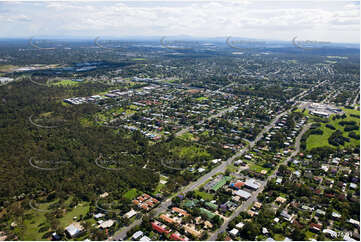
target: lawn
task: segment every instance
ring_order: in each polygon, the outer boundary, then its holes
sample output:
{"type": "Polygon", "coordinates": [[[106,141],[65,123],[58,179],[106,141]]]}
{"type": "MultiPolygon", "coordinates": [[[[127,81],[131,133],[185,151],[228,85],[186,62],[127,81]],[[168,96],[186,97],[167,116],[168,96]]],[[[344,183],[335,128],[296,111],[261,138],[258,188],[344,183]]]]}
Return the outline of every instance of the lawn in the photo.
{"type": "Polygon", "coordinates": [[[259,172],[259,174],[262,170],[266,170],[267,172],[271,169],[270,168],[266,168],[253,163],[249,163],[249,169],[252,171],[259,172]]]}
{"type": "Polygon", "coordinates": [[[178,146],[174,148],[171,151],[176,154],[182,159],[189,160],[193,160],[197,157],[204,160],[209,160],[211,157],[211,155],[205,150],[196,146],[192,146],[182,147],[178,146]]]}
{"type": "MultiPolygon", "coordinates": [[[[26,240],[45,240],[41,237],[47,232],[41,232],[43,233],[38,232],[39,229],[41,224],[46,224],[46,219],[44,215],[46,213],[34,210],[28,210],[30,211],[24,213],[25,215],[29,214],[33,218],[29,219],[25,219],[24,222],[24,226],[25,226],[24,230],[23,239],[26,240]]],[[[48,206],[50,203],[45,204],[44,202],[44,204],[40,204],[36,207],[40,209],[46,210],[48,206]]]]}
{"type": "Polygon", "coordinates": [[[178,137],[184,140],[189,141],[193,140],[194,138],[193,134],[192,134],[188,132],[185,133],[178,137]]]}
{"type": "MultiPolygon", "coordinates": [[[[321,127],[319,128],[323,131],[323,135],[310,135],[307,140],[306,144],[307,146],[307,150],[310,150],[317,147],[327,146],[336,147],[334,146],[333,146],[328,143],[328,139],[335,130],[329,129],[331,128],[327,128],[325,123],[321,123],[321,127]]],[[[355,121],[360,127],[360,119],[355,117],[351,117],[350,114],[359,115],[360,115],[360,111],[352,109],[347,109],[343,108],[347,116],[345,119],[340,119],[332,120],[332,115],[330,118],[328,124],[333,125],[336,129],[341,131],[343,132],[343,136],[348,137],[349,132],[345,132],[344,129],[345,126],[338,125],[340,121],[355,121]]],[[[351,145],[356,146],[361,143],[359,142],[361,141],[351,138],[350,137],[350,142],[346,142],[345,145],[351,145]]],[[[354,132],[358,135],[360,135],[360,130],[355,130],[354,132]]]]}
{"type": "Polygon", "coordinates": [[[198,101],[208,100],[208,97],[199,97],[195,99],[198,101]]]}
{"type": "Polygon", "coordinates": [[[124,108],[120,107],[117,107],[112,109],[108,112],[111,113],[120,114],[124,112],[124,108]]]}
{"type": "Polygon", "coordinates": [[[92,126],[92,121],[87,118],[81,118],[80,120],[80,124],[84,127],[88,127],[92,126]]]}
{"type": "Polygon", "coordinates": [[[63,217],[59,219],[60,225],[64,227],[64,228],[71,224],[74,220],[73,221],[73,217],[75,217],[79,218],[81,214],[82,215],[85,216],[89,210],[89,204],[84,202],[83,202],[81,203],[80,203],[70,211],[67,212],[63,217]]]}
{"type": "Polygon", "coordinates": [[[159,183],[158,184],[153,194],[156,194],[161,193],[162,190],[165,186],[165,184],[159,183]]]}
{"type": "Polygon", "coordinates": [[[209,201],[213,200],[214,196],[215,195],[206,192],[202,192],[198,190],[196,190],[195,193],[195,195],[198,195],[203,199],[207,201],[209,201]]]}
{"type": "MultiPolygon", "coordinates": [[[[50,226],[45,217],[46,211],[40,211],[31,209],[24,212],[25,215],[30,215],[30,218],[24,220],[24,230],[23,237],[20,239],[27,240],[45,240],[45,238],[41,238],[49,231],[39,232],[39,228],[50,226]]],[[[73,217],[75,216],[79,218],[82,214],[84,217],[89,210],[89,203],[84,202],[79,204],[70,211],[67,211],[62,218],[59,219],[59,225],[64,228],[73,222],[73,217]]],[[[33,204],[36,208],[43,210],[48,210],[49,206],[50,205],[57,202],[56,200],[49,203],[45,203],[33,204]]],[[[69,204],[72,198],[69,198],[64,204],[69,204]]]]}
{"type": "Polygon", "coordinates": [[[227,170],[229,170],[231,172],[235,172],[239,169],[235,166],[233,165],[229,165],[227,166],[227,170]]]}
{"type": "Polygon", "coordinates": [[[315,236],[316,234],[309,231],[308,231],[305,233],[308,240],[314,239],[317,237],[315,236]]]}
{"type": "Polygon", "coordinates": [[[273,238],[274,236],[274,240],[279,241],[283,241],[285,238],[283,235],[279,234],[274,234],[273,238]]]}
{"type": "Polygon", "coordinates": [[[123,197],[127,199],[132,200],[136,197],[137,197],[139,193],[136,188],[132,188],[134,189],[131,189],[125,193],[124,192],[123,197]]]}
{"type": "Polygon", "coordinates": [[[63,81],[53,83],[50,85],[57,86],[61,86],[66,87],[70,86],[72,87],[79,86],[79,82],[77,82],[70,80],[61,80],[63,81]]]}

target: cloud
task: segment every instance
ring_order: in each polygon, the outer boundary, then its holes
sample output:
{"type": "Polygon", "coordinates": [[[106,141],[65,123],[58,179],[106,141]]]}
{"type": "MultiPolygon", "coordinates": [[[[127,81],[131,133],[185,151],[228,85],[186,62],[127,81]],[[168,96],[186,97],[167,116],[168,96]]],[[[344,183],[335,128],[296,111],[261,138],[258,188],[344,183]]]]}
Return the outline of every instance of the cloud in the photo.
{"type": "MultiPolygon", "coordinates": [[[[7,6],[15,17],[0,12],[0,19],[6,19],[14,23],[32,20],[32,31],[37,33],[47,30],[43,35],[82,35],[86,34],[96,36],[103,35],[120,36],[149,35],[158,36],[169,35],[222,36],[230,35],[248,37],[285,39],[296,33],[306,33],[317,37],[320,30],[329,38],[342,41],[343,36],[338,35],[337,31],[349,32],[344,37],[354,42],[359,40],[359,21],[360,13],[356,2],[331,2],[314,3],[307,2],[239,1],[235,2],[223,1],[177,1],[167,2],[134,0],[125,2],[48,2],[35,5],[31,3],[21,4],[15,7],[7,6]]],[[[25,26],[21,27],[19,23],[19,28],[24,28],[22,32],[33,35],[25,26]]]]}

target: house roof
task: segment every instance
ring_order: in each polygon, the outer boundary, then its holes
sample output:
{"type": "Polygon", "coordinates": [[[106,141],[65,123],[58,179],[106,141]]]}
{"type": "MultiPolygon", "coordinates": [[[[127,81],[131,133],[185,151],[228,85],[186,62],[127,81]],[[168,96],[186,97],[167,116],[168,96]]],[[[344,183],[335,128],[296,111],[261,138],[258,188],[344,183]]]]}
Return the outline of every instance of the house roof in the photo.
{"type": "Polygon", "coordinates": [[[64,229],[68,232],[67,233],[72,237],[75,236],[83,230],[83,227],[79,224],[81,223],[73,223],[71,224],[64,229]]]}
{"type": "Polygon", "coordinates": [[[217,215],[208,210],[204,208],[200,208],[200,210],[201,214],[207,215],[206,216],[210,219],[211,219],[217,215]]]}
{"type": "Polygon", "coordinates": [[[212,203],[210,202],[206,202],[205,205],[210,208],[216,210],[218,208],[217,204],[212,203]]]}
{"type": "Polygon", "coordinates": [[[170,237],[171,239],[181,241],[189,241],[189,240],[186,236],[182,236],[180,233],[176,232],[177,233],[173,233],[170,237]]]}
{"type": "Polygon", "coordinates": [[[144,236],[139,240],[142,241],[151,241],[151,239],[149,237],[145,236],[144,236]]]}
{"type": "Polygon", "coordinates": [[[138,213],[134,210],[132,209],[123,216],[127,217],[129,219],[130,218],[137,214],[138,213]]]}
{"type": "Polygon", "coordinates": [[[183,227],[185,231],[191,234],[196,237],[200,237],[201,236],[201,232],[196,230],[191,227],[187,225],[184,225],[183,227]]]}
{"type": "Polygon", "coordinates": [[[277,202],[284,203],[288,200],[287,199],[279,196],[280,197],[277,197],[275,201],[277,202]]]}
{"type": "Polygon", "coordinates": [[[231,235],[235,235],[234,236],[238,234],[239,230],[235,228],[234,228],[229,232],[231,235]]]}
{"type": "Polygon", "coordinates": [[[189,214],[184,210],[177,207],[173,207],[172,210],[185,216],[189,216],[189,214]]]}
{"type": "Polygon", "coordinates": [[[247,199],[252,196],[251,195],[250,193],[243,190],[238,190],[234,193],[237,195],[245,199],[247,199]]]}
{"type": "Polygon", "coordinates": [[[227,181],[231,179],[231,177],[226,177],[226,176],[224,177],[211,188],[212,190],[216,191],[220,189],[222,187],[227,183],[227,181]]]}
{"type": "Polygon", "coordinates": [[[106,229],[104,228],[108,228],[112,226],[113,226],[114,222],[114,220],[108,220],[106,221],[105,221],[99,225],[101,228],[106,229]]]}
{"type": "Polygon", "coordinates": [[[135,232],[132,236],[133,239],[137,239],[143,235],[143,232],[142,231],[139,231],[135,232]]]}
{"type": "Polygon", "coordinates": [[[165,221],[169,223],[173,223],[171,224],[176,223],[176,221],[164,214],[163,214],[159,216],[161,217],[160,218],[165,221]]]}
{"type": "Polygon", "coordinates": [[[239,189],[243,187],[245,184],[244,182],[239,181],[235,183],[232,183],[231,186],[232,186],[239,189]]]}

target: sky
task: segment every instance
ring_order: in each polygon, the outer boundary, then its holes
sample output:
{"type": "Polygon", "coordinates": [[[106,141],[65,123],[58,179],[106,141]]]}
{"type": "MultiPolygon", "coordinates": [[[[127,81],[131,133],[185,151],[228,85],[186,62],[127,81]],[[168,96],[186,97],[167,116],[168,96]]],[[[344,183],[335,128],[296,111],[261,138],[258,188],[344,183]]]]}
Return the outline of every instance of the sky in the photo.
{"type": "Polygon", "coordinates": [[[182,35],[198,37],[238,37],[275,40],[290,40],[294,37],[305,40],[352,43],[360,43],[360,6],[358,1],[319,0],[317,1],[279,0],[169,0],[155,1],[151,0],[89,1],[24,1],[8,2],[0,0],[0,38],[53,36],[74,37],[87,37],[94,38],[98,36],[124,37],[131,36],[173,36],[182,35]]]}

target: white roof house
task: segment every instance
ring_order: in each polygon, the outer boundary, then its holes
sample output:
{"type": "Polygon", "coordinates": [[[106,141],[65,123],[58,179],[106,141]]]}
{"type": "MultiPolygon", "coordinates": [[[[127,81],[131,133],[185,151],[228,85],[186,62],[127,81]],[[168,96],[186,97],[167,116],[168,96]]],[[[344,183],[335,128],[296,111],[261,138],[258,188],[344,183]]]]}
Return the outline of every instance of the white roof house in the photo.
{"type": "Polygon", "coordinates": [[[255,190],[259,189],[260,185],[258,185],[254,179],[250,179],[245,182],[245,186],[246,186],[250,188],[255,190]]]}
{"type": "Polygon", "coordinates": [[[139,240],[142,241],[151,241],[151,239],[149,237],[145,236],[144,236],[139,240]]]}
{"type": "Polygon", "coordinates": [[[360,226],[360,222],[356,220],[352,219],[350,219],[346,222],[353,224],[354,225],[360,226]]]}
{"type": "Polygon", "coordinates": [[[325,229],[324,228],[323,233],[328,234],[332,237],[335,238],[337,237],[337,232],[334,231],[329,229],[325,229]]]}
{"type": "Polygon", "coordinates": [[[114,220],[109,220],[105,221],[98,226],[103,229],[108,228],[112,226],[113,226],[114,222],[114,220]]]}
{"type": "Polygon", "coordinates": [[[236,192],[235,190],[235,195],[240,196],[242,198],[247,200],[248,199],[251,197],[251,194],[243,190],[237,190],[236,192]]]}
{"type": "Polygon", "coordinates": [[[74,237],[76,237],[81,231],[82,233],[83,227],[78,223],[73,223],[71,224],[65,228],[66,234],[67,232],[69,236],[73,238],[74,237]]]}
{"type": "Polygon", "coordinates": [[[142,236],[143,236],[143,232],[142,231],[138,231],[136,232],[132,235],[132,239],[137,240],[142,236]]]}
{"type": "Polygon", "coordinates": [[[343,238],[345,241],[358,241],[354,239],[349,236],[351,235],[345,234],[343,238]]]}
{"type": "Polygon", "coordinates": [[[206,170],[203,168],[199,168],[198,171],[200,173],[204,172],[206,170]]]}
{"type": "Polygon", "coordinates": [[[321,215],[326,215],[326,212],[322,210],[318,209],[316,210],[316,214],[321,215]]]}
{"type": "Polygon", "coordinates": [[[229,235],[236,236],[237,236],[239,232],[239,230],[235,228],[233,229],[229,232],[231,234],[229,235]]]}
{"type": "Polygon", "coordinates": [[[242,222],[241,222],[237,224],[236,227],[238,229],[242,229],[243,228],[245,224],[242,222]]]}
{"type": "Polygon", "coordinates": [[[355,189],[357,188],[357,185],[354,183],[350,183],[350,188],[355,189]]]}
{"type": "Polygon", "coordinates": [[[340,214],[336,212],[332,212],[332,217],[337,218],[341,218],[341,214],[340,214]]]}
{"type": "Polygon", "coordinates": [[[234,162],[235,165],[239,165],[243,163],[243,161],[242,160],[238,160],[234,162]]]}
{"type": "Polygon", "coordinates": [[[94,214],[94,218],[97,219],[102,217],[106,215],[102,213],[96,213],[98,214],[94,214]]]}
{"type": "Polygon", "coordinates": [[[132,209],[124,215],[125,217],[129,219],[130,218],[137,214],[138,213],[134,210],[132,209]]]}

